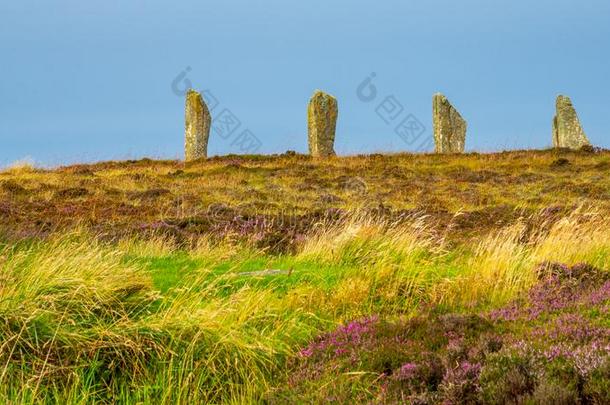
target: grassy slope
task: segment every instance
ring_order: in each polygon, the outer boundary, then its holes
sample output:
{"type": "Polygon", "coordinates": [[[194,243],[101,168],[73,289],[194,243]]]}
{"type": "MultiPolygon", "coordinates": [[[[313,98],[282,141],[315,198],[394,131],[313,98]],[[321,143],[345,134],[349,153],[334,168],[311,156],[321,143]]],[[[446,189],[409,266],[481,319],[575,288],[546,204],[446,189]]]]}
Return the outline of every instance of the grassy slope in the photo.
{"type": "Polygon", "coordinates": [[[255,239],[260,247],[268,247],[283,251],[332,209],[352,210],[373,209],[386,216],[415,211],[430,214],[430,220],[446,226],[457,212],[463,213],[451,223],[459,238],[514,220],[519,216],[543,209],[572,206],[587,202],[610,211],[610,152],[592,153],[552,151],[518,151],[498,154],[449,156],[401,154],[338,158],[316,161],[306,156],[226,157],[186,164],[173,161],[162,162],[146,160],[73,166],[51,171],[16,169],[0,173],[0,227],[25,236],[73,225],[77,221],[97,232],[116,236],[161,228],[186,240],[203,232],[230,233],[255,239]]]}
{"type": "MultiPolygon", "coordinates": [[[[410,316],[432,312],[483,313],[502,307],[537,283],[540,262],[587,263],[599,269],[610,269],[609,189],[610,155],[546,151],[445,157],[400,155],[341,158],[318,162],[304,157],[236,158],[184,165],[174,162],[109,163],[44,171],[21,168],[0,173],[0,208],[4,245],[1,251],[0,330],[0,394],[6,399],[30,403],[44,399],[87,403],[95,400],[176,403],[275,400],[301,394],[303,387],[287,365],[305,369],[298,352],[317,336],[343,322],[376,314],[400,326],[410,316]],[[267,276],[239,275],[264,269],[281,269],[289,272],[267,276]],[[330,209],[339,208],[350,213],[337,217],[330,209]]],[[[342,376],[333,393],[319,389],[330,386],[324,376],[307,374],[313,402],[339,395],[337,400],[392,400],[413,390],[412,384],[390,382],[391,395],[379,396],[377,378],[354,384],[350,372],[383,373],[364,361],[342,376]],[[360,391],[345,394],[345,382],[360,391]]],[[[594,320],[608,318],[604,302],[592,308],[594,320]]],[[[332,357],[310,367],[330,367],[338,360],[332,357]]]]}

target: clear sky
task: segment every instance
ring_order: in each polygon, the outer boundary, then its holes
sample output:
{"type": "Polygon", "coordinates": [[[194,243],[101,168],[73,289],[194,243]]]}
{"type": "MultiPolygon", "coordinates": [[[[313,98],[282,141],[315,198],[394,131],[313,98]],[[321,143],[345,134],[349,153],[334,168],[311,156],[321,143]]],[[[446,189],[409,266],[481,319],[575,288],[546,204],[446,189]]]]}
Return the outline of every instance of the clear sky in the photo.
{"type": "Polygon", "coordinates": [[[288,150],[307,151],[306,105],[310,96],[317,87],[337,96],[340,108],[336,142],[337,153],[348,154],[422,149],[420,140],[431,139],[431,95],[443,91],[468,122],[467,149],[481,151],[550,147],[555,95],[562,93],[571,96],[587,135],[594,144],[610,148],[610,2],[606,0],[496,0],[377,0],[310,0],[306,1],[272,0],[161,1],[153,0],[60,1],[0,0],[0,166],[26,157],[44,166],[73,162],[148,157],[180,158],[183,152],[184,86],[189,84],[216,99],[215,117],[229,113],[242,124],[232,133],[211,131],[209,154],[240,153],[244,147],[242,130],[260,142],[257,153],[276,153],[288,150]],[[405,119],[421,123],[421,137],[401,138],[395,129],[405,119]],[[370,86],[358,87],[373,72],[374,95],[370,86]]]}

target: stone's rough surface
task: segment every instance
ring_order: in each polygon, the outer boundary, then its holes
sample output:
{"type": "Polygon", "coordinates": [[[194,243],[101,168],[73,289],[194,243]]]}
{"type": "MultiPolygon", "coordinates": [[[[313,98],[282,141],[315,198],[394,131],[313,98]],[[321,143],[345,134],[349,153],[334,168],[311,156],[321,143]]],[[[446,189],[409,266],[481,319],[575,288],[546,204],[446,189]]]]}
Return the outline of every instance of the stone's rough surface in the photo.
{"type": "Polygon", "coordinates": [[[438,93],[433,96],[433,119],[435,150],[436,153],[461,153],[464,151],[467,126],[466,122],[461,116],[456,109],[452,106],[444,95],[438,93]]]}
{"type": "Polygon", "coordinates": [[[207,151],[209,135],[211,124],[211,115],[200,93],[193,90],[189,90],[186,96],[185,119],[185,160],[190,161],[201,158],[207,158],[207,151]]]}
{"type": "Polygon", "coordinates": [[[337,100],[332,96],[321,91],[317,90],[312,97],[309,103],[308,110],[308,141],[310,154],[315,157],[335,156],[334,146],[335,134],[338,111],[338,107],[337,100]]]}
{"type": "Polygon", "coordinates": [[[553,146],[557,147],[573,149],[579,149],[584,146],[591,145],[582,128],[576,112],[569,97],[561,95],[556,99],[556,114],[553,120],[553,146]]]}

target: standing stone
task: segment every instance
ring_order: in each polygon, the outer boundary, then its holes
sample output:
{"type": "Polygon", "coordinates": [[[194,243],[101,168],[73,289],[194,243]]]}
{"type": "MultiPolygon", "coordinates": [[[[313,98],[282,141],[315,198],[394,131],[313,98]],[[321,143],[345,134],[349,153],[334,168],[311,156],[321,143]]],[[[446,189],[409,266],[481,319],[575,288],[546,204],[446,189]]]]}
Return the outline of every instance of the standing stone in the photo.
{"type": "Polygon", "coordinates": [[[309,103],[308,110],[308,137],[309,151],[312,156],[316,157],[335,156],[334,146],[335,134],[338,111],[338,106],[337,101],[334,97],[319,90],[316,90],[309,103]]]}
{"type": "Polygon", "coordinates": [[[553,147],[560,148],[579,149],[583,146],[590,145],[590,143],[582,128],[576,112],[569,97],[560,95],[556,99],[556,114],[553,120],[553,147]]]}
{"type": "Polygon", "coordinates": [[[433,119],[435,150],[436,153],[461,153],[464,151],[467,126],[466,122],[455,108],[450,103],[446,97],[440,93],[433,95],[433,119]]]}
{"type": "Polygon", "coordinates": [[[185,160],[190,161],[207,157],[207,151],[209,135],[211,124],[211,116],[207,106],[204,101],[200,93],[190,89],[187,93],[186,97],[185,118],[185,160]]]}

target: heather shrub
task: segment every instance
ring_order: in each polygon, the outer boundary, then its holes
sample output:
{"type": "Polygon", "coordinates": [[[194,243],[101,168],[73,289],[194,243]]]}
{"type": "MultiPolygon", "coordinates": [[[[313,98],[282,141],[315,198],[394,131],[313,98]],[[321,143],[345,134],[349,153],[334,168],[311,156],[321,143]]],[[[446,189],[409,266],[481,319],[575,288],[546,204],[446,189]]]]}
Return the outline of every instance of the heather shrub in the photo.
{"type": "Polygon", "coordinates": [[[439,389],[445,402],[449,403],[470,404],[478,403],[480,391],[479,380],[481,369],[481,364],[477,363],[472,363],[468,361],[464,361],[452,367],[448,367],[441,383],[439,389]]]}
{"type": "Polygon", "coordinates": [[[578,398],[579,391],[582,384],[582,378],[574,364],[567,359],[560,357],[548,363],[546,366],[542,376],[540,385],[545,385],[550,386],[555,385],[563,387],[566,392],[571,392],[578,398]]]}
{"type": "Polygon", "coordinates": [[[535,404],[556,405],[574,405],[580,403],[578,391],[572,385],[565,386],[556,381],[545,379],[537,386],[533,393],[526,402],[531,402],[535,404]]]}
{"type": "Polygon", "coordinates": [[[293,394],[309,395],[306,391],[315,381],[325,387],[325,398],[340,393],[327,390],[333,388],[345,394],[342,380],[360,377],[359,383],[355,385],[360,387],[364,380],[370,381],[368,391],[382,401],[391,401],[421,403],[436,403],[438,398],[451,398],[456,401],[473,401],[478,392],[478,379],[481,368],[479,363],[471,361],[471,347],[480,346],[479,354],[494,350],[498,339],[490,336],[492,324],[480,316],[455,314],[429,315],[391,322],[376,317],[353,321],[317,339],[301,350],[299,357],[291,366],[295,371],[290,377],[286,387],[280,388],[273,398],[286,398],[293,394]],[[334,377],[332,383],[323,384],[330,376],[334,377]]]}
{"type": "Polygon", "coordinates": [[[433,353],[421,353],[416,361],[404,363],[392,372],[390,380],[386,387],[388,392],[396,391],[397,393],[415,395],[421,393],[438,391],[438,387],[442,380],[445,370],[441,358],[433,353]]]}
{"type": "Polygon", "coordinates": [[[535,387],[536,380],[531,359],[527,357],[509,353],[499,353],[489,357],[488,361],[481,370],[480,382],[482,399],[487,403],[494,404],[505,404],[520,403],[532,393],[535,387]]]}
{"type": "Polygon", "coordinates": [[[592,371],[583,385],[583,395],[591,404],[600,405],[609,403],[610,397],[610,356],[608,356],[602,365],[592,371]]]}

